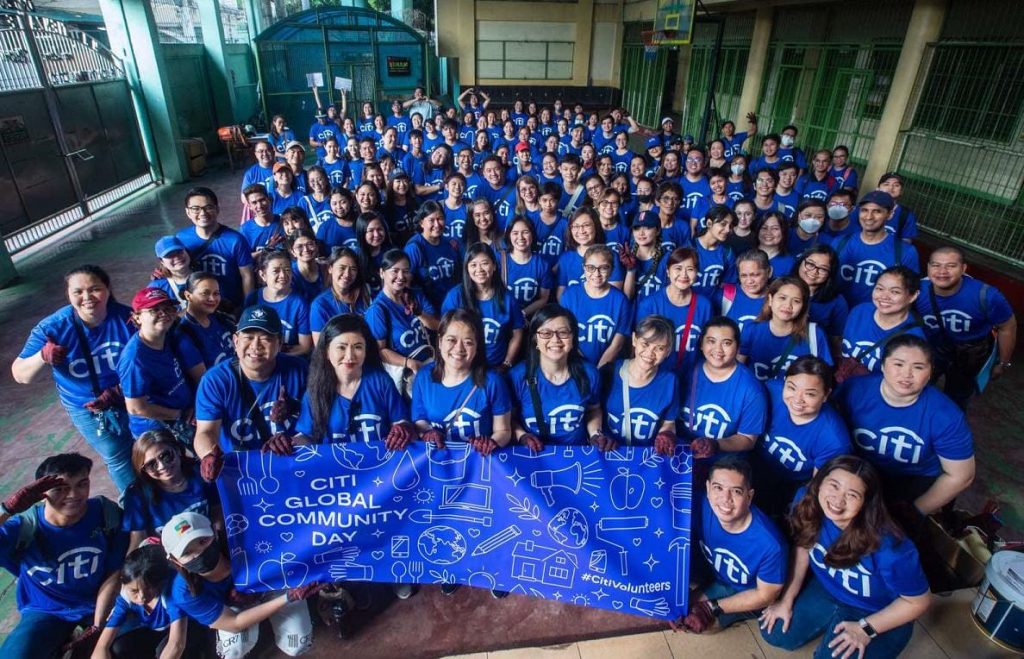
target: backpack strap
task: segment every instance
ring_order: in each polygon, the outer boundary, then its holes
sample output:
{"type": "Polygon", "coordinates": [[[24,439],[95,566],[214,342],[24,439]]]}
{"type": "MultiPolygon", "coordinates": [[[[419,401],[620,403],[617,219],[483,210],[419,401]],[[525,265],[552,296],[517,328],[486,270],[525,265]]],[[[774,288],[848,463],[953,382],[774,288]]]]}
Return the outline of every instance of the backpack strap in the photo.
{"type": "Polygon", "coordinates": [[[818,357],[818,345],[816,333],[817,329],[817,324],[814,322],[809,322],[807,327],[808,333],[809,348],[813,356],[818,357]]]}
{"type": "MultiPolygon", "coordinates": [[[[43,514],[42,510],[45,504],[39,502],[27,510],[16,515],[20,522],[18,533],[15,543],[13,559],[15,563],[19,562],[25,551],[35,543],[38,529],[38,515],[43,514]]],[[[103,523],[101,529],[109,547],[110,543],[121,530],[123,511],[117,504],[101,494],[98,498],[102,507],[103,523]]]]}
{"type": "Polygon", "coordinates": [[[231,362],[232,370],[236,376],[240,396],[242,400],[244,416],[253,423],[260,445],[266,442],[273,434],[262,412],[258,406],[258,400],[250,382],[242,372],[239,361],[236,357],[231,362]]]}

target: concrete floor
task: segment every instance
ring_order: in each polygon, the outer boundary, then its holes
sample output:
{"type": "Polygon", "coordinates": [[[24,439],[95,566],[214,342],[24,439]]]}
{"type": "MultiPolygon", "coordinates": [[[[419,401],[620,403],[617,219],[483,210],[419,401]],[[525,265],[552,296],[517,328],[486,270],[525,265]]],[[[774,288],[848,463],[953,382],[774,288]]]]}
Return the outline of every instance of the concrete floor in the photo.
{"type": "MultiPolygon", "coordinates": [[[[497,603],[481,592],[462,592],[451,601],[426,591],[412,600],[399,603],[355,640],[347,643],[318,643],[315,656],[333,656],[340,650],[367,657],[406,656],[441,656],[459,652],[494,650],[614,636],[613,640],[580,642],[554,650],[530,650],[530,656],[628,657],[687,656],[773,656],[744,625],[713,638],[663,634],[648,621],[618,614],[512,597],[497,603]],[[652,633],[641,636],[621,636],[642,631],[652,633]]],[[[190,185],[160,187],[16,263],[22,278],[0,292],[0,362],[11,364],[33,324],[64,303],[61,274],[81,263],[98,263],[111,273],[116,298],[127,301],[146,281],[156,261],[151,248],[157,239],[186,225],[182,195],[190,185]]],[[[989,389],[968,414],[974,431],[979,465],[977,480],[960,503],[974,511],[990,497],[1001,502],[1005,538],[1024,539],[1024,449],[1016,436],[1024,423],[1023,364],[989,389]]],[[[73,428],[59,404],[50,377],[25,387],[14,383],[7,367],[0,373],[0,493],[10,492],[29,480],[38,463],[48,454],[74,450],[96,457],[73,428]]],[[[946,601],[930,615],[939,617],[933,629],[923,623],[915,635],[915,656],[991,656],[978,653],[992,648],[980,636],[955,633],[957,620],[973,630],[963,601],[946,601]]],[[[192,182],[214,188],[220,197],[222,222],[234,227],[241,212],[237,189],[241,174],[220,169],[192,182]]],[[[10,574],[0,575],[0,636],[17,621],[10,574]]],[[[94,493],[115,494],[104,468],[94,469],[94,493]]],[[[493,656],[519,656],[493,652],[493,656]]]]}

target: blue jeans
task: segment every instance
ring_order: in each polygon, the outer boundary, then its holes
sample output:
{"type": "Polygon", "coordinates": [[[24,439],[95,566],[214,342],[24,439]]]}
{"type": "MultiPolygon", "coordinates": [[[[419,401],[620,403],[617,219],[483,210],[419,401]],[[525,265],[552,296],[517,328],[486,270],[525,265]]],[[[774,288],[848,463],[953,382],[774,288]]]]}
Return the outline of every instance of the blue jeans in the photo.
{"type": "MultiPolygon", "coordinates": [[[[771,631],[761,630],[763,639],[771,645],[793,652],[822,634],[822,639],[814,653],[815,659],[830,659],[832,655],[829,645],[835,636],[833,630],[841,621],[857,621],[875,612],[846,605],[835,600],[825,589],[813,574],[809,574],[805,585],[795,601],[789,630],[782,633],[782,623],[777,621],[771,631]]],[[[908,644],[913,632],[913,623],[911,622],[880,634],[867,645],[863,659],[896,658],[908,644]]]]}
{"type": "Polygon", "coordinates": [[[58,656],[61,648],[70,638],[78,624],[85,626],[92,624],[92,619],[75,622],[70,622],[47,613],[31,611],[21,611],[21,619],[8,636],[0,648],[0,655],[7,659],[50,659],[58,656]]]}
{"type": "Polygon", "coordinates": [[[136,478],[131,463],[131,451],[134,440],[129,430],[129,421],[127,411],[122,408],[113,408],[102,413],[103,417],[103,426],[99,434],[97,431],[100,426],[99,416],[83,408],[72,409],[65,407],[72,422],[90,445],[99,455],[106,465],[112,480],[121,494],[136,478]]]}

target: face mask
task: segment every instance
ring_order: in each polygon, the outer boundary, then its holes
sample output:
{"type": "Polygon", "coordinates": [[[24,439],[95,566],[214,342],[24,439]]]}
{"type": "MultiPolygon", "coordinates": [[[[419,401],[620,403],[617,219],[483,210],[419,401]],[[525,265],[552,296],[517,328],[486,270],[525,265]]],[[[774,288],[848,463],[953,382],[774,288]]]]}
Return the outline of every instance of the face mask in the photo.
{"type": "Polygon", "coordinates": [[[781,137],[781,145],[786,148],[792,147],[795,141],[794,137],[788,134],[783,134],[781,137]]]}
{"type": "Polygon", "coordinates": [[[643,194],[637,195],[637,199],[638,199],[640,203],[645,203],[643,204],[650,203],[653,199],[653,194],[643,194]]]}
{"type": "Polygon", "coordinates": [[[848,209],[844,206],[835,205],[827,207],[827,212],[830,219],[835,220],[841,220],[847,217],[849,213],[848,209]]]}
{"type": "Polygon", "coordinates": [[[814,218],[801,218],[798,222],[799,226],[805,233],[812,234],[816,233],[822,227],[822,222],[814,218]]]}
{"type": "Polygon", "coordinates": [[[735,164],[731,166],[731,170],[732,174],[738,176],[742,174],[745,170],[745,166],[741,164],[735,164]]]}
{"type": "Polygon", "coordinates": [[[183,568],[192,573],[203,574],[213,571],[217,566],[220,560],[220,548],[216,540],[204,549],[202,553],[189,561],[181,564],[183,568]]]}

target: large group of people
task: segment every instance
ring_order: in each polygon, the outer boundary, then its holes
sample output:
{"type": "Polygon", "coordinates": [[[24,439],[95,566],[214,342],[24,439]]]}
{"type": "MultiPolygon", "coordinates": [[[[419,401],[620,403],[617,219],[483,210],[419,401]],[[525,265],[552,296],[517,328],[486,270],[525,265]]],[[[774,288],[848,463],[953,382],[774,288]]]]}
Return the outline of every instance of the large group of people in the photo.
{"type": "MultiPolygon", "coordinates": [[[[767,642],[791,650],[822,636],[817,656],[896,656],[909,641],[913,622],[928,606],[929,585],[919,559],[923,517],[948,507],[973,480],[975,445],[963,411],[983,380],[1010,369],[1017,329],[1013,311],[998,289],[969,276],[963,251],[938,246],[921,266],[914,244],[918,218],[902,204],[903,178],[896,172],[861,190],[846,146],[804,154],[794,125],[762,137],[757,155],[745,150],[760,128],[751,113],[743,133],[730,120],[706,147],[676,133],[668,116],[655,131],[642,128],[621,107],[604,113],[518,101],[498,111],[482,89],[469,89],[447,110],[419,89],[384,115],[365,102],[355,117],[334,106],[319,110],[304,145],[277,115],[239,187],[245,214],[239,228],[222,223],[218,195],[202,186],[185,193],[181,231],[157,241],[152,279],[116,302],[111,279],[101,267],[83,264],[64,275],[68,303],[37,323],[12,367],[15,380],[27,384],[49,370],[70,419],[102,460],[121,496],[118,503],[90,495],[91,460],[75,453],[47,457],[30,483],[2,501],[0,557],[15,577],[21,619],[2,647],[12,657],[47,657],[94,646],[92,657],[200,656],[214,646],[221,657],[244,657],[254,646],[260,622],[270,620],[278,648],[297,656],[313,643],[308,603],[324,583],[255,596],[235,590],[215,486],[226,453],[248,450],[288,455],[305,443],[382,442],[396,452],[416,443],[463,442],[485,455],[519,444],[538,452],[547,445],[646,446],[671,456],[682,443],[694,456],[693,605],[676,626],[695,633],[758,617],[767,642]]],[[[413,596],[410,584],[395,584],[398,597],[413,596]]]]}

